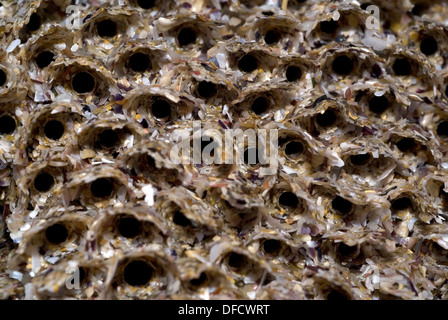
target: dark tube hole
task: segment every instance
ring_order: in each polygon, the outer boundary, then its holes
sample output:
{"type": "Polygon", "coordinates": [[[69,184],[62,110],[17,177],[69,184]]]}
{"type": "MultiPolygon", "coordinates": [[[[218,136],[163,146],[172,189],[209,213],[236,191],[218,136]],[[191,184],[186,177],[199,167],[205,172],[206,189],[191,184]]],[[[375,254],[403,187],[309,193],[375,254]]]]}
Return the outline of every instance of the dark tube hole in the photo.
{"type": "Polygon", "coordinates": [[[400,211],[412,208],[412,202],[410,198],[406,197],[401,197],[401,198],[393,200],[391,204],[392,209],[395,211],[400,211]]]}
{"type": "Polygon", "coordinates": [[[60,121],[54,120],[49,120],[44,126],[44,133],[46,137],[53,140],[57,140],[61,138],[64,133],[65,130],[63,125],[60,121]]]}
{"type": "Polygon", "coordinates": [[[278,240],[272,239],[268,239],[263,242],[263,249],[265,253],[270,254],[275,254],[279,252],[281,248],[281,242],[278,240]]]}
{"type": "Polygon", "coordinates": [[[339,26],[338,22],[333,20],[329,20],[331,21],[324,21],[320,22],[320,29],[323,33],[330,34],[334,34],[337,30],[339,26]]]}
{"type": "Polygon", "coordinates": [[[255,148],[251,147],[253,148],[247,148],[244,153],[244,162],[247,164],[252,165],[256,165],[259,163],[258,150],[259,149],[255,148]]]}
{"type": "Polygon", "coordinates": [[[195,287],[199,287],[202,286],[207,283],[208,279],[206,273],[204,272],[202,272],[199,277],[195,279],[191,279],[190,282],[191,286],[195,287]]]}
{"type": "Polygon", "coordinates": [[[246,265],[247,263],[247,259],[244,255],[233,252],[229,255],[228,262],[228,264],[231,268],[236,269],[240,269],[246,265]]]}
{"type": "Polygon", "coordinates": [[[124,281],[128,284],[132,286],[144,286],[150,281],[154,271],[145,261],[139,260],[128,263],[124,269],[124,281]]]}
{"type": "Polygon", "coordinates": [[[40,69],[42,69],[48,66],[52,61],[53,63],[55,54],[49,51],[44,51],[40,53],[39,53],[36,58],[35,60],[37,65],[40,69]]]}
{"type": "Polygon", "coordinates": [[[342,214],[346,214],[350,212],[353,206],[351,202],[339,196],[336,196],[332,201],[332,208],[336,211],[342,214]]]}
{"type": "Polygon", "coordinates": [[[150,61],[149,56],[143,53],[138,52],[133,54],[132,54],[129,59],[129,65],[132,70],[136,72],[143,72],[149,69],[150,67],[150,61]]]}
{"type": "Polygon", "coordinates": [[[30,17],[30,19],[27,25],[26,26],[28,30],[32,32],[37,30],[40,28],[41,24],[41,20],[40,16],[37,13],[33,13],[30,17]]]}
{"type": "Polygon", "coordinates": [[[281,38],[281,34],[278,31],[274,30],[269,30],[265,35],[264,39],[266,44],[269,45],[273,45],[279,42],[281,38]]]}
{"type": "Polygon", "coordinates": [[[252,104],[251,109],[256,115],[261,115],[264,113],[265,113],[269,106],[269,103],[267,99],[263,97],[257,97],[252,104]]]}
{"type": "Polygon", "coordinates": [[[352,256],[357,250],[357,246],[349,246],[342,242],[338,244],[338,249],[337,249],[339,254],[344,257],[352,256]]]}
{"type": "Polygon", "coordinates": [[[16,122],[14,118],[8,115],[4,115],[0,117],[0,134],[10,134],[14,132],[16,128],[16,122]]]}
{"type": "Polygon", "coordinates": [[[429,36],[425,38],[424,38],[420,44],[420,51],[424,54],[428,56],[433,55],[438,50],[438,46],[437,42],[433,37],[429,36]]]}
{"type": "Polygon", "coordinates": [[[408,59],[404,58],[397,58],[394,63],[392,68],[393,68],[394,73],[399,76],[403,76],[410,75],[412,70],[411,67],[411,65],[408,59]]]}
{"type": "Polygon", "coordinates": [[[304,146],[301,142],[297,141],[291,141],[287,143],[285,147],[285,155],[292,159],[295,159],[302,155],[304,151],[304,146]]]}
{"type": "Polygon", "coordinates": [[[418,16],[422,16],[429,8],[430,7],[426,4],[424,3],[420,3],[415,5],[414,6],[411,12],[413,13],[411,14],[418,16]]]}
{"type": "Polygon", "coordinates": [[[202,98],[207,99],[214,97],[217,93],[217,87],[214,83],[206,81],[200,81],[197,88],[198,93],[202,98]]]}
{"type": "Polygon", "coordinates": [[[143,9],[150,9],[154,7],[155,5],[155,0],[137,0],[137,4],[143,9]]]}
{"type": "Polygon", "coordinates": [[[46,172],[42,172],[37,175],[34,180],[34,186],[37,191],[42,192],[46,192],[50,190],[53,186],[55,182],[53,176],[50,174],[46,172]]]}
{"type": "Polygon", "coordinates": [[[359,166],[367,164],[370,160],[371,159],[371,155],[368,153],[366,153],[364,154],[351,155],[350,158],[350,162],[355,166],[359,166]]]}
{"type": "Polygon", "coordinates": [[[335,58],[332,64],[332,68],[334,72],[340,75],[348,75],[352,72],[354,68],[354,64],[351,58],[347,57],[349,56],[342,55],[335,58]]]}
{"type": "Polygon", "coordinates": [[[403,138],[396,144],[399,150],[403,152],[409,152],[413,150],[415,146],[415,140],[411,138],[403,138]]]}
{"type": "Polygon", "coordinates": [[[191,28],[188,27],[181,29],[180,32],[179,31],[177,38],[180,46],[186,46],[195,42],[196,42],[197,37],[196,32],[191,28]]]}
{"type": "Polygon", "coordinates": [[[293,209],[297,208],[297,207],[299,203],[298,197],[292,192],[287,191],[282,193],[279,198],[279,204],[283,207],[293,209]]]}
{"type": "Polygon", "coordinates": [[[151,111],[154,117],[161,119],[168,118],[171,114],[171,107],[170,103],[165,100],[161,99],[158,99],[154,100],[151,106],[151,111]]]}
{"type": "Polygon", "coordinates": [[[447,139],[448,137],[448,121],[443,121],[439,123],[437,127],[437,135],[444,139],[447,139]]]}
{"type": "Polygon", "coordinates": [[[156,168],[156,164],[155,160],[151,155],[147,155],[146,158],[147,166],[151,168],[156,168]]]}
{"type": "Polygon", "coordinates": [[[105,38],[109,38],[114,37],[117,33],[117,24],[114,22],[110,20],[104,20],[97,24],[97,32],[100,37],[105,38]]]}
{"type": "MultiPolygon", "coordinates": [[[[445,94],[448,98],[448,84],[445,88],[445,94]]],[[[1,79],[0,82],[1,83],[1,79]]],[[[0,85],[1,87],[1,84],[0,85]]]]}
{"type": "Polygon", "coordinates": [[[250,54],[246,54],[239,60],[238,64],[238,68],[242,71],[248,73],[252,72],[257,69],[259,65],[259,61],[258,60],[254,55],[250,54]]]}
{"type": "Polygon", "coordinates": [[[0,70],[0,86],[2,86],[6,83],[7,79],[6,73],[2,70],[0,70]]]}
{"type": "Polygon", "coordinates": [[[95,85],[95,80],[93,76],[90,73],[86,72],[80,72],[73,77],[72,84],[73,89],[79,94],[82,94],[90,92],[94,89],[95,85]]]}
{"type": "Polygon", "coordinates": [[[121,219],[120,220],[118,226],[118,230],[120,234],[124,237],[129,238],[133,238],[137,236],[141,231],[141,222],[136,219],[132,217],[125,217],[121,219]]]}
{"type": "Polygon", "coordinates": [[[186,227],[191,225],[191,221],[180,211],[176,211],[173,216],[173,223],[179,226],[186,227]]]}
{"type": "Polygon", "coordinates": [[[337,119],[337,114],[333,110],[329,109],[322,113],[318,114],[316,117],[316,121],[318,125],[324,128],[326,128],[330,127],[334,125],[337,119]]]}
{"type": "Polygon", "coordinates": [[[49,242],[54,244],[58,244],[62,243],[67,240],[68,236],[68,231],[66,227],[62,224],[57,223],[47,228],[45,233],[46,237],[49,242]]]}
{"type": "Polygon", "coordinates": [[[113,191],[113,183],[110,179],[104,178],[99,178],[91,183],[90,189],[93,196],[100,198],[102,198],[107,197],[111,195],[113,191]]]}
{"type": "Polygon", "coordinates": [[[99,142],[103,148],[111,148],[115,146],[118,143],[119,139],[118,135],[115,130],[109,129],[105,129],[107,130],[103,130],[99,135],[99,142]]]}
{"type": "Polygon", "coordinates": [[[439,192],[439,196],[444,202],[448,202],[448,193],[443,190],[444,189],[444,185],[443,183],[440,187],[439,192]]]}
{"type": "Polygon", "coordinates": [[[349,300],[346,294],[343,293],[337,290],[332,290],[327,296],[327,300],[340,301],[349,300]]]}
{"type": "Polygon", "coordinates": [[[286,78],[289,82],[293,82],[301,79],[302,77],[302,71],[300,67],[296,66],[289,66],[286,71],[286,78]]]}
{"type": "Polygon", "coordinates": [[[389,101],[384,95],[382,96],[373,96],[369,101],[369,110],[374,113],[379,114],[383,113],[389,106],[389,101]]]}

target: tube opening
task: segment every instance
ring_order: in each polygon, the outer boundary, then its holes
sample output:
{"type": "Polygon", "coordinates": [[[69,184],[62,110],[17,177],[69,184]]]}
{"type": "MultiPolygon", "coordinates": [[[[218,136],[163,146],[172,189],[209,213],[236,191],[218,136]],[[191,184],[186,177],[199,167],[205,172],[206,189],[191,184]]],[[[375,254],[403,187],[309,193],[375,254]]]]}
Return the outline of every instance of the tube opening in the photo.
{"type": "Polygon", "coordinates": [[[0,134],[9,134],[13,133],[16,129],[16,122],[14,118],[9,115],[4,115],[0,117],[0,134]]]}
{"type": "Polygon", "coordinates": [[[113,183],[110,179],[104,178],[98,178],[98,179],[92,182],[90,188],[92,195],[98,198],[103,198],[107,197],[111,195],[113,191],[113,183]]]}
{"type": "Polygon", "coordinates": [[[56,140],[60,139],[63,135],[65,130],[63,125],[60,121],[54,120],[49,120],[44,126],[44,133],[46,137],[52,140],[56,140]]]}
{"type": "Polygon", "coordinates": [[[353,204],[349,201],[339,196],[336,196],[332,201],[332,208],[336,211],[341,214],[348,214],[351,210],[353,206],[353,204]]]}
{"type": "Polygon", "coordinates": [[[257,69],[259,65],[259,61],[258,60],[254,55],[250,54],[246,54],[239,60],[238,64],[238,68],[242,71],[248,73],[252,72],[257,69]]]}
{"type": "Polygon", "coordinates": [[[34,186],[37,191],[42,192],[46,192],[50,190],[53,186],[55,182],[55,181],[52,175],[46,172],[41,172],[35,177],[34,182],[34,186]]]}
{"type": "Polygon", "coordinates": [[[132,286],[145,286],[151,280],[154,270],[154,269],[149,266],[145,261],[141,260],[136,260],[128,263],[124,269],[124,281],[128,284],[132,286]]]}
{"type": "Polygon", "coordinates": [[[95,86],[95,80],[93,76],[90,73],[86,72],[80,72],[74,76],[72,80],[72,86],[75,91],[79,94],[90,93],[88,92],[94,91],[93,90],[95,86]]]}
{"type": "Polygon", "coordinates": [[[62,224],[58,223],[47,228],[45,233],[46,237],[49,242],[54,244],[58,244],[62,243],[66,241],[68,237],[68,231],[66,227],[62,224]]]}

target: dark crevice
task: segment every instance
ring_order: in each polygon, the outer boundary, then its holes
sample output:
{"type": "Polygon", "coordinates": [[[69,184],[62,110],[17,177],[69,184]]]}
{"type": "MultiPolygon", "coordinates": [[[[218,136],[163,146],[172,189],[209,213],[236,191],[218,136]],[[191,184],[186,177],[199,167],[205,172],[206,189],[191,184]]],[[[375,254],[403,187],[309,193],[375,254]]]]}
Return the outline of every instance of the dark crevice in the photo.
{"type": "Polygon", "coordinates": [[[281,242],[278,240],[272,239],[268,239],[263,242],[263,249],[265,253],[273,255],[278,253],[280,250],[282,246],[281,242]]]}
{"type": "Polygon", "coordinates": [[[293,82],[301,79],[303,74],[301,68],[297,66],[289,66],[286,71],[286,78],[289,82],[293,82]]]}
{"type": "Polygon", "coordinates": [[[97,28],[97,32],[100,37],[105,38],[111,38],[117,35],[117,25],[114,21],[106,19],[98,23],[97,28]]]}
{"type": "Polygon", "coordinates": [[[399,76],[406,76],[411,74],[412,70],[411,65],[408,59],[404,58],[397,58],[394,63],[392,68],[393,68],[394,73],[399,76]]]}
{"type": "Polygon", "coordinates": [[[26,26],[27,29],[32,32],[36,31],[40,28],[41,24],[41,18],[37,13],[33,13],[30,17],[30,19],[27,25],[26,26]]]}
{"type": "Polygon", "coordinates": [[[269,103],[267,99],[263,97],[259,97],[255,99],[252,104],[251,109],[256,115],[261,115],[265,113],[268,109],[269,107],[269,103]]]}
{"type": "Polygon", "coordinates": [[[99,142],[102,147],[106,149],[112,148],[113,147],[118,143],[119,139],[118,135],[116,131],[111,129],[107,129],[102,131],[99,135],[99,142]]]}
{"type": "Polygon", "coordinates": [[[196,42],[197,37],[196,32],[191,28],[187,27],[180,30],[177,36],[178,41],[180,46],[186,46],[195,42],[196,42]]]}
{"type": "Polygon", "coordinates": [[[137,0],[137,4],[143,9],[150,9],[154,7],[155,7],[155,0],[137,0]]]}
{"type": "Polygon", "coordinates": [[[112,180],[105,178],[98,178],[98,179],[92,182],[90,188],[92,195],[96,197],[101,198],[107,197],[111,195],[113,191],[113,184],[112,180]]]}
{"type": "Polygon", "coordinates": [[[443,121],[438,124],[437,129],[436,131],[438,136],[444,139],[448,139],[448,121],[443,121]]]}
{"type": "Polygon", "coordinates": [[[354,63],[352,59],[347,56],[343,55],[335,58],[332,64],[332,68],[334,72],[340,75],[348,75],[353,71],[354,67],[354,63]]]}
{"type": "Polygon", "coordinates": [[[299,141],[289,141],[285,146],[285,155],[292,159],[296,159],[303,154],[304,150],[304,144],[299,141]]]}
{"type": "Polygon", "coordinates": [[[244,267],[248,262],[246,256],[233,252],[229,255],[227,262],[228,266],[236,270],[238,270],[244,267]]]}
{"type": "Polygon", "coordinates": [[[0,134],[9,134],[13,133],[16,129],[16,122],[14,118],[9,115],[4,115],[0,117],[0,134]]]}
{"type": "Polygon", "coordinates": [[[254,55],[250,54],[246,54],[239,60],[238,64],[238,68],[242,71],[248,73],[252,72],[257,69],[259,65],[259,61],[258,60],[254,55]]]}
{"type": "Polygon", "coordinates": [[[64,126],[60,121],[54,120],[49,120],[44,126],[44,133],[46,137],[53,140],[57,140],[61,138],[65,131],[64,126]]]}
{"type": "Polygon", "coordinates": [[[68,231],[66,227],[62,224],[57,223],[47,228],[45,233],[46,237],[49,242],[54,244],[58,244],[62,243],[67,240],[68,236],[68,231]]]}
{"type": "Polygon", "coordinates": [[[265,35],[264,39],[265,43],[269,45],[273,45],[279,42],[281,38],[281,33],[276,30],[269,30],[265,35]]]}
{"type": "Polygon", "coordinates": [[[50,51],[44,51],[40,53],[39,53],[35,59],[37,66],[41,69],[45,68],[46,67],[51,64],[54,60],[54,53],[50,51]]]}
{"type": "Polygon", "coordinates": [[[34,186],[37,191],[42,192],[46,192],[50,190],[53,186],[55,182],[55,181],[52,175],[46,172],[41,172],[35,177],[34,182],[34,186]]]}
{"type": "Polygon", "coordinates": [[[4,86],[7,80],[7,76],[5,72],[5,71],[0,69],[0,86],[4,86]]]}
{"type": "Polygon", "coordinates": [[[331,21],[324,21],[320,22],[320,29],[323,33],[330,34],[334,34],[337,30],[339,26],[338,22],[333,20],[329,20],[331,21]]]}
{"type": "Polygon", "coordinates": [[[402,139],[396,143],[398,149],[403,152],[410,152],[414,149],[415,145],[415,140],[411,138],[406,138],[402,138],[402,139]]]}
{"type": "Polygon", "coordinates": [[[151,280],[154,270],[154,269],[149,266],[145,261],[140,260],[136,260],[127,264],[124,270],[124,281],[128,284],[132,286],[144,286],[151,280]]]}
{"type": "Polygon", "coordinates": [[[350,158],[350,162],[355,166],[361,166],[366,164],[370,161],[371,157],[372,156],[368,153],[366,153],[364,154],[351,155],[350,158]]]}
{"type": "Polygon", "coordinates": [[[389,101],[384,95],[382,96],[373,96],[369,101],[369,110],[374,113],[379,114],[383,113],[389,106],[389,101]]]}
{"type": "Polygon", "coordinates": [[[278,201],[281,206],[286,208],[293,209],[297,208],[297,207],[299,203],[298,197],[292,192],[286,191],[288,192],[283,192],[280,196],[278,201]]]}
{"type": "Polygon", "coordinates": [[[82,94],[90,92],[94,89],[95,85],[95,80],[93,76],[90,73],[86,72],[80,72],[74,76],[72,82],[72,86],[75,91],[79,94],[82,94]]]}
{"type": "Polygon", "coordinates": [[[412,208],[412,202],[410,198],[406,197],[401,197],[401,198],[393,200],[391,203],[391,206],[394,211],[400,211],[412,208]]]}
{"type": "Polygon", "coordinates": [[[328,109],[323,113],[319,113],[316,117],[316,121],[318,125],[324,128],[326,128],[330,127],[334,125],[337,119],[337,115],[335,111],[330,109],[328,109]]]}
{"type": "Polygon", "coordinates": [[[357,250],[357,246],[351,246],[344,244],[346,243],[341,242],[338,246],[338,254],[344,257],[352,256],[357,250]]]}
{"type": "Polygon", "coordinates": [[[336,196],[332,201],[332,208],[339,213],[343,214],[347,214],[351,211],[353,204],[349,201],[339,196],[336,196]]]}
{"type": "Polygon", "coordinates": [[[423,39],[420,44],[420,51],[424,54],[428,56],[432,55],[436,53],[438,49],[438,45],[436,40],[431,36],[428,36],[423,39]]]}
{"type": "Polygon", "coordinates": [[[143,72],[149,69],[151,63],[150,59],[148,55],[140,52],[139,52],[132,54],[129,59],[129,67],[135,72],[143,72]]]}
{"type": "Polygon", "coordinates": [[[118,226],[118,230],[120,234],[124,237],[129,238],[135,238],[141,231],[141,225],[140,221],[139,221],[133,217],[125,217],[121,219],[120,220],[118,226]]]}
{"type": "Polygon", "coordinates": [[[205,99],[208,99],[214,97],[217,93],[217,85],[211,82],[207,81],[202,81],[200,82],[199,83],[197,89],[199,96],[205,99]]]}
{"type": "Polygon", "coordinates": [[[163,119],[169,117],[171,114],[171,107],[170,103],[163,99],[155,99],[152,104],[151,107],[151,111],[154,117],[158,118],[159,119],[163,119]]]}
{"type": "Polygon", "coordinates": [[[177,225],[182,227],[186,227],[191,225],[191,221],[179,210],[175,212],[173,216],[173,223],[177,225]]]}

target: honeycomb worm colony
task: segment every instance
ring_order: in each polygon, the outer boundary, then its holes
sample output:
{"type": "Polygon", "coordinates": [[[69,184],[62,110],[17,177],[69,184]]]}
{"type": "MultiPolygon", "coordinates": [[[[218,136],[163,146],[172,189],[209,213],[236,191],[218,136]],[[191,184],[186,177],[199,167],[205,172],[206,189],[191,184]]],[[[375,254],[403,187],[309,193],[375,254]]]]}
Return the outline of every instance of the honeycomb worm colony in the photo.
{"type": "Polygon", "coordinates": [[[411,0],[327,1],[309,0],[5,0],[0,3],[0,299],[382,299],[448,299],[448,249],[448,109],[448,4],[443,1],[411,0]],[[198,154],[235,156],[243,161],[188,161],[198,154]],[[226,133],[238,131],[269,134],[254,144],[226,133]],[[179,130],[190,134],[182,142],[194,151],[176,158],[172,151],[179,145],[179,130]],[[270,151],[277,165],[269,171],[260,150],[270,151]],[[277,145],[273,146],[267,140],[275,132],[277,145]]]}

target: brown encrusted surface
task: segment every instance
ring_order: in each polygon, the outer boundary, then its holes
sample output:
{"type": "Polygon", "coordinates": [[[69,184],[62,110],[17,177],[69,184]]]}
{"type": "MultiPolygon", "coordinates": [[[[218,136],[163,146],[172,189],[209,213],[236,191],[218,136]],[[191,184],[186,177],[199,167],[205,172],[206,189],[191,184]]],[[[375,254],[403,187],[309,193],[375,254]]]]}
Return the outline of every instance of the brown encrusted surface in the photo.
{"type": "MultiPolygon", "coordinates": [[[[81,1],[67,13],[68,0],[0,1],[0,69],[6,72],[7,81],[0,85],[0,113],[14,118],[17,128],[0,135],[0,203],[2,210],[0,250],[0,298],[5,299],[222,299],[447,299],[448,284],[447,171],[448,121],[447,30],[448,7],[444,1],[313,1],[213,0],[171,1],[153,0],[154,8],[141,9],[142,0],[81,1]],[[194,121],[200,121],[204,134],[214,138],[232,129],[279,130],[278,170],[263,176],[264,167],[244,164],[175,164],[170,157],[175,129],[193,130],[194,121]],[[380,30],[370,30],[371,16],[364,9],[369,3],[380,6],[380,30]],[[93,88],[82,94],[73,79],[84,72],[94,78],[93,88]],[[116,22],[117,34],[106,39],[99,34],[98,25],[107,20],[116,22]],[[149,58],[147,70],[133,71],[130,57],[139,52],[149,58]],[[82,283],[78,289],[67,283],[71,268],[83,269],[82,283]],[[47,67],[39,66],[37,58],[46,49],[55,55],[47,67]],[[63,134],[51,138],[46,131],[52,120],[64,128],[63,134]],[[181,32],[195,32],[195,43],[180,45],[181,32]],[[54,178],[49,190],[35,182],[46,175],[54,178]],[[79,11],[79,28],[70,28],[70,13],[79,11]],[[201,95],[200,83],[214,83],[210,94],[201,95]],[[432,46],[420,47],[427,40],[437,42],[436,53],[425,53],[432,46]],[[245,59],[257,59],[252,71],[245,59]],[[37,16],[41,23],[33,28],[37,16]]],[[[243,140],[230,151],[234,156],[249,147],[243,140]]],[[[86,78],[77,84],[89,84],[86,78]]]]}

